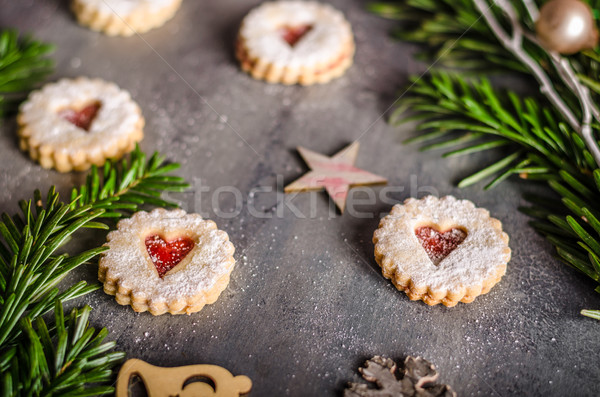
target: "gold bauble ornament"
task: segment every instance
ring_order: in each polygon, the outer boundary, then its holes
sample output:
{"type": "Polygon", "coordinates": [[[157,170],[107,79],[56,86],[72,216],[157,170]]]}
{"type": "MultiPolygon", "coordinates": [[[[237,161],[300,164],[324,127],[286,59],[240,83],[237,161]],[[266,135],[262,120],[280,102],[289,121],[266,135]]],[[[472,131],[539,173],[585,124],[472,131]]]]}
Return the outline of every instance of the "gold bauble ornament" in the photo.
{"type": "Polygon", "coordinates": [[[547,50],[554,51],[563,54],[573,54],[586,49],[591,49],[595,47],[598,41],[598,31],[596,27],[591,8],[585,2],[578,0],[550,0],[542,6],[536,25],[536,33],[541,43],[547,50]]]}

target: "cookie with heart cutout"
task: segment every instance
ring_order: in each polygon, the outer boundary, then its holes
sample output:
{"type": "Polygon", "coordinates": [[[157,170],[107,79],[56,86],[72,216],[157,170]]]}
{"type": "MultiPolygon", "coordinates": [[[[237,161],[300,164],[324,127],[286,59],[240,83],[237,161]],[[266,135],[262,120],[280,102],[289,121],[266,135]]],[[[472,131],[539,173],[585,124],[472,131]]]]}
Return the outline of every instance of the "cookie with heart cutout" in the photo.
{"type": "Polygon", "coordinates": [[[143,33],[160,26],[173,17],[181,4],[181,0],[71,0],[71,7],[79,23],[95,31],[99,31],[111,36],[131,36],[138,33],[143,33]]]}
{"type": "Polygon", "coordinates": [[[226,232],[219,230],[213,221],[205,220],[198,214],[189,214],[182,210],[156,209],[150,212],[139,211],[130,218],[119,221],[117,229],[108,234],[106,246],[110,249],[103,254],[99,262],[99,279],[104,285],[104,290],[107,294],[115,295],[117,303],[131,306],[137,312],[149,311],[152,315],[193,313],[202,309],[204,305],[214,303],[228,284],[235,262],[233,256],[235,249],[226,232]]]}
{"type": "Polygon", "coordinates": [[[318,83],[325,83],[343,74],[352,65],[355,47],[351,26],[342,13],[329,5],[311,1],[280,1],[264,3],[250,12],[244,19],[240,28],[236,45],[236,54],[243,70],[249,73],[253,78],[273,83],[311,85],[318,83]]]}
{"type": "Polygon", "coordinates": [[[31,93],[28,98],[20,107],[18,116],[20,147],[45,168],[54,168],[61,172],[87,170],[92,164],[101,165],[109,158],[118,158],[134,149],[136,143],[143,139],[143,129],[145,122],[139,107],[131,98],[130,94],[114,84],[98,79],[90,79],[81,77],[76,79],[65,79],[45,85],[42,89],[31,93]]]}
{"type": "Polygon", "coordinates": [[[408,199],[402,204],[395,205],[390,214],[383,218],[374,234],[373,241],[375,245],[375,259],[382,269],[384,277],[390,279],[398,289],[405,292],[411,300],[422,300],[429,305],[443,304],[449,307],[455,306],[459,302],[471,303],[477,296],[487,293],[505,275],[507,264],[511,257],[511,251],[508,245],[509,237],[502,230],[501,221],[491,217],[487,210],[475,207],[472,202],[448,196],[439,199],[433,196],[428,196],[422,199],[408,199]]]}

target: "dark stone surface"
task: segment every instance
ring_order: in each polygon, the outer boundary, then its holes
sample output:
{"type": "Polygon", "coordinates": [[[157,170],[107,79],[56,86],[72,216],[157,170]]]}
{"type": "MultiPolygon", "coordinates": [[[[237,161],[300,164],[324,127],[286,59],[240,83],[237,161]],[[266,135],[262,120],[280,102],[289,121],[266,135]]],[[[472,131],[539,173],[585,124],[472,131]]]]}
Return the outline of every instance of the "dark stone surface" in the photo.
{"type": "MultiPolygon", "coordinates": [[[[450,384],[461,396],[596,396],[599,382],[600,323],[578,315],[582,308],[600,308],[600,300],[591,283],[552,258],[550,246],[527,226],[527,218],[517,211],[525,184],[512,180],[491,192],[482,192],[481,186],[460,190],[452,184],[486,157],[441,160],[438,153],[418,153],[415,147],[400,145],[412,128],[397,129],[387,125],[383,113],[396,100],[409,73],[419,73],[428,67],[411,59],[414,47],[392,41],[387,35],[393,24],[366,13],[362,1],[331,1],[346,13],[354,27],[358,49],[354,65],[344,77],[324,86],[302,87],[272,86],[252,79],[240,72],[233,58],[232,42],[241,17],[260,1],[222,0],[186,0],[173,21],[142,36],[124,39],[106,37],[77,26],[64,1],[0,0],[0,27],[14,26],[58,45],[56,78],[84,75],[112,80],[133,94],[148,121],[142,146],[145,151],[159,150],[182,165],[181,174],[199,187],[210,187],[210,193],[177,195],[187,209],[203,213],[228,232],[237,249],[237,265],[230,284],[216,303],[191,316],[137,314],[100,291],[74,303],[93,305],[92,325],[107,328],[121,350],[157,365],[171,366],[210,362],[251,377],[254,383],[253,396],[281,396],[340,395],[347,381],[359,381],[357,368],[369,357],[380,354],[399,360],[408,355],[421,355],[438,366],[441,382],[450,384]],[[372,233],[391,205],[378,199],[376,204],[356,207],[376,214],[366,218],[332,213],[324,192],[286,196],[291,206],[282,205],[281,186],[307,171],[294,149],[298,144],[330,155],[357,138],[362,144],[357,166],[389,178],[390,186],[401,188],[389,196],[396,200],[432,191],[470,199],[502,220],[514,253],[505,278],[487,295],[451,309],[410,301],[382,277],[373,258],[372,233]],[[243,199],[242,213],[236,217],[218,216],[214,206],[227,213],[236,210],[233,193],[214,194],[220,186],[235,187],[243,199]],[[263,215],[249,213],[249,204],[263,215]],[[306,216],[297,217],[291,205],[306,216]],[[272,192],[251,192],[262,187],[272,192]]],[[[84,179],[81,174],[60,174],[42,169],[18,151],[14,119],[3,124],[0,139],[0,210],[13,212],[19,198],[28,197],[34,188],[56,184],[63,193],[84,179]]],[[[103,234],[85,235],[70,246],[73,251],[103,243],[103,234]]],[[[95,263],[72,274],[66,282],[97,277],[95,263]]],[[[358,191],[356,199],[367,199],[368,193],[358,191]]]]}

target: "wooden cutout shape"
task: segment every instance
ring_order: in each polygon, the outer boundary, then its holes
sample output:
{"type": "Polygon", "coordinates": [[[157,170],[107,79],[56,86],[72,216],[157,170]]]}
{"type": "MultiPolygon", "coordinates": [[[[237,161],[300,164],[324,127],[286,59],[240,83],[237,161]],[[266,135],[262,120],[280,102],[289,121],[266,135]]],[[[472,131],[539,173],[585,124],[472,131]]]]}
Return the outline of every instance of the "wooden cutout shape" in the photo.
{"type": "Polygon", "coordinates": [[[128,388],[131,377],[136,375],[143,381],[148,397],[165,397],[169,396],[188,397],[237,397],[250,391],[252,386],[251,380],[245,375],[234,376],[227,370],[219,366],[206,364],[167,368],[154,366],[138,359],[130,359],[124,363],[119,372],[116,387],[116,397],[128,397],[129,393],[128,388]],[[214,383],[214,388],[209,382],[203,382],[202,377],[214,383]]]}
{"type": "Polygon", "coordinates": [[[354,166],[358,154],[359,146],[359,142],[355,142],[331,157],[325,156],[302,147],[297,148],[300,154],[311,170],[303,176],[285,187],[283,192],[287,193],[320,190],[325,189],[336,205],[342,214],[344,212],[347,196],[351,187],[381,184],[387,183],[387,179],[358,168],[354,166]]]}
{"type": "Polygon", "coordinates": [[[381,397],[385,396],[404,397],[456,397],[456,392],[448,385],[435,383],[439,375],[434,365],[421,357],[407,357],[404,363],[404,367],[401,371],[401,379],[397,378],[397,365],[393,360],[380,356],[375,356],[364,364],[359,370],[365,380],[376,384],[377,388],[373,389],[369,388],[367,384],[359,383],[350,383],[348,388],[344,392],[344,397],[381,397]]]}

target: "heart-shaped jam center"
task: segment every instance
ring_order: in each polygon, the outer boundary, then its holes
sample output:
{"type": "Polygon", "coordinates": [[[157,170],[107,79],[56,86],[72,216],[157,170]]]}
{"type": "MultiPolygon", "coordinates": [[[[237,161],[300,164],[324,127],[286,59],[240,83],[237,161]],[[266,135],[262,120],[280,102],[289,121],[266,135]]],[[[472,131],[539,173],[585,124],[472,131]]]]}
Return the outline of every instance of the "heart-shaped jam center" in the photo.
{"type": "Polygon", "coordinates": [[[415,234],[431,260],[436,266],[463,242],[467,236],[467,233],[463,230],[459,228],[453,228],[443,232],[441,232],[430,226],[423,226],[415,229],[415,234]]]}
{"type": "Polygon", "coordinates": [[[292,47],[294,47],[300,39],[308,33],[314,27],[311,25],[301,25],[297,26],[285,26],[279,29],[280,34],[283,40],[284,40],[292,47]]]}
{"type": "Polygon", "coordinates": [[[69,108],[61,110],[58,114],[60,117],[68,121],[78,127],[88,132],[92,123],[96,117],[101,105],[100,101],[96,101],[80,109],[69,108]]]}
{"type": "Polygon", "coordinates": [[[146,237],[145,244],[149,255],[160,277],[163,278],[166,273],[182,261],[194,247],[194,242],[192,239],[185,237],[180,237],[166,242],[160,235],[153,235],[146,237]]]}

